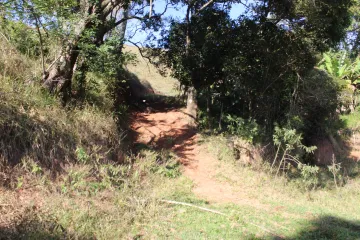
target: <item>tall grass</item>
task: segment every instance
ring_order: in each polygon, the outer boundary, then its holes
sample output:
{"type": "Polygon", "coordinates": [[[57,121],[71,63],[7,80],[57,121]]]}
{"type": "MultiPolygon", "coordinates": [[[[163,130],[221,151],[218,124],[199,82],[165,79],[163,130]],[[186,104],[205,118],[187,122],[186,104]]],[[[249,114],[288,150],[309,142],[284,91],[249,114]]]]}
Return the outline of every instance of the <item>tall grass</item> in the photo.
{"type": "MultiPolygon", "coordinates": [[[[150,194],[153,182],[163,177],[159,174],[144,181],[145,168],[137,167],[125,159],[124,132],[120,132],[108,107],[88,104],[79,108],[63,108],[57,99],[42,89],[39,82],[41,70],[37,62],[22,55],[6,41],[1,41],[0,66],[1,73],[0,80],[0,233],[0,239],[117,239],[130,234],[128,229],[139,228],[136,224],[151,220],[154,213],[161,209],[150,194]]],[[[101,104],[110,104],[106,96],[96,96],[100,99],[105,99],[101,104]]],[[[103,91],[98,91],[94,94],[107,94],[103,91]]]]}
{"type": "Polygon", "coordinates": [[[61,107],[57,99],[43,90],[40,84],[35,81],[28,81],[28,79],[39,79],[39,69],[37,69],[37,61],[29,59],[18,52],[7,41],[2,41],[0,48],[3,50],[0,55],[0,67],[1,71],[0,82],[0,157],[1,163],[0,170],[7,180],[0,185],[13,186],[11,179],[17,176],[10,176],[9,167],[14,167],[25,161],[35,162],[44,170],[48,171],[55,175],[61,172],[67,164],[78,162],[76,150],[83,149],[92,158],[98,158],[105,162],[117,162],[122,160],[124,148],[122,146],[123,133],[119,133],[116,124],[110,111],[106,111],[87,105],[81,108],[72,108],[66,109],[61,107]]]}

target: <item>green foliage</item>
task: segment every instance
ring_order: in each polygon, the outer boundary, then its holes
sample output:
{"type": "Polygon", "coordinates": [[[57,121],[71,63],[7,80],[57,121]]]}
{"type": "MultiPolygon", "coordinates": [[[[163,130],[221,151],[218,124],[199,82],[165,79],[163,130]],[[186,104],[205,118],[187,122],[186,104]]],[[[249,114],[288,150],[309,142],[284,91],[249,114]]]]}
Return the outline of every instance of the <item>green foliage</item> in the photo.
{"type": "Polygon", "coordinates": [[[179,80],[183,86],[189,86],[194,85],[197,89],[204,88],[211,85],[217,80],[222,77],[222,73],[221,69],[224,63],[225,53],[228,49],[228,39],[226,35],[230,31],[231,22],[226,12],[220,8],[212,7],[205,10],[200,14],[191,19],[190,27],[192,30],[190,34],[191,42],[190,46],[186,46],[186,33],[187,25],[184,23],[173,21],[169,32],[162,42],[164,48],[168,49],[165,56],[164,61],[172,70],[173,76],[179,80]]]}
{"type": "Polygon", "coordinates": [[[296,164],[301,167],[301,157],[304,153],[301,151],[305,151],[305,153],[312,153],[316,150],[316,146],[306,147],[308,146],[303,145],[302,141],[303,137],[294,129],[283,127],[275,126],[275,132],[274,130],[273,140],[274,144],[277,148],[276,152],[271,168],[274,167],[279,157],[279,165],[277,169],[276,174],[277,175],[281,169],[281,168],[285,171],[288,164],[296,164]]]}
{"type": "Polygon", "coordinates": [[[3,35],[2,37],[7,39],[19,52],[27,56],[32,58],[39,57],[40,53],[40,44],[39,39],[35,30],[30,28],[25,24],[21,22],[9,21],[0,18],[0,30],[3,35]]]}
{"type": "Polygon", "coordinates": [[[336,112],[341,104],[341,93],[342,87],[337,80],[330,76],[325,71],[314,69],[302,78],[303,85],[299,91],[298,100],[289,117],[298,117],[302,126],[298,126],[297,129],[303,133],[306,141],[307,140],[317,136],[323,136],[330,132],[335,132],[338,119],[336,112]]]}
{"type": "Polygon", "coordinates": [[[279,146],[283,147],[286,151],[291,151],[297,148],[304,150],[308,153],[314,152],[313,151],[317,148],[315,147],[308,147],[302,144],[302,139],[303,139],[302,135],[298,133],[295,129],[290,129],[285,127],[281,128],[279,126],[275,126],[275,130],[274,132],[273,139],[275,146],[279,146]]]}
{"type": "Polygon", "coordinates": [[[173,159],[172,159],[164,164],[152,168],[152,172],[153,171],[158,174],[168,178],[175,178],[180,176],[181,174],[180,169],[180,165],[178,161],[173,159]]]}
{"type": "Polygon", "coordinates": [[[126,184],[131,173],[131,169],[127,166],[123,166],[112,164],[93,164],[84,165],[81,167],[75,167],[70,170],[67,175],[61,182],[60,186],[62,194],[70,194],[83,195],[88,196],[95,195],[99,192],[105,190],[118,189],[122,187],[127,187],[126,184]]]}
{"type": "Polygon", "coordinates": [[[360,128],[360,121],[359,123],[360,115],[360,108],[358,107],[353,114],[343,115],[340,116],[340,118],[344,123],[346,128],[354,130],[359,130],[360,128]]]}
{"type": "Polygon", "coordinates": [[[353,59],[350,58],[349,53],[345,50],[341,50],[343,51],[324,53],[323,55],[324,57],[318,65],[322,69],[326,70],[330,75],[334,77],[345,81],[349,84],[356,84],[360,83],[360,57],[353,59]]]}
{"type": "Polygon", "coordinates": [[[251,142],[255,141],[253,140],[259,137],[261,132],[259,127],[257,123],[253,120],[250,119],[246,120],[242,119],[244,118],[228,115],[227,114],[225,121],[227,124],[227,129],[230,134],[233,135],[240,137],[245,140],[251,142]]]}
{"type": "Polygon", "coordinates": [[[334,52],[324,53],[324,57],[320,63],[318,64],[320,68],[326,71],[339,82],[339,104],[340,102],[339,108],[340,112],[350,112],[352,113],[359,103],[358,98],[358,94],[356,88],[360,81],[360,57],[350,58],[350,53],[346,50],[339,50],[341,51],[334,52]]]}
{"type": "Polygon", "coordinates": [[[319,167],[315,166],[312,166],[300,163],[298,166],[298,168],[301,172],[302,180],[306,190],[314,190],[317,186],[319,183],[318,172],[319,174],[319,167]]]}
{"type": "Polygon", "coordinates": [[[164,150],[155,154],[155,161],[153,165],[151,167],[151,172],[155,173],[168,178],[175,178],[180,176],[181,175],[180,168],[180,164],[177,158],[174,154],[169,151],[164,150]]]}
{"type": "Polygon", "coordinates": [[[84,149],[85,148],[79,147],[77,147],[75,151],[77,160],[81,163],[84,164],[88,163],[90,158],[89,157],[89,156],[84,149]]]}
{"type": "Polygon", "coordinates": [[[313,134],[322,135],[326,133],[326,128],[318,128],[327,121],[332,121],[337,105],[337,88],[330,77],[321,79],[322,85],[310,77],[317,60],[317,55],[335,45],[345,36],[345,31],[350,23],[349,9],[352,1],[346,0],[334,2],[329,0],[322,2],[315,6],[313,1],[298,1],[269,3],[268,1],[259,1],[251,5],[246,14],[234,21],[229,18],[226,7],[215,6],[207,7],[190,18],[190,22],[184,21],[172,21],[170,29],[160,43],[160,47],[167,49],[163,53],[161,60],[173,70],[173,75],[178,78],[184,87],[194,86],[201,97],[206,95],[214,107],[201,105],[202,111],[206,108],[210,108],[211,119],[201,119],[209,122],[213,119],[220,119],[228,114],[255,122],[263,129],[265,136],[271,137],[274,131],[274,123],[278,122],[284,125],[293,117],[298,117],[303,124],[303,128],[299,129],[308,139],[313,134]],[[316,95],[313,107],[308,104],[311,95],[312,103],[316,95]],[[320,98],[316,94],[323,94],[320,98]],[[324,93],[320,92],[325,89],[324,93]]]}
{"type": "Polygon", "coordinates": [[[141,155],[144,159],[144,165],[141,166],[142,170],[149,173],[154,174],[154,173],[164,177],[171,178],[176,178],[180,176],[181,174],[180,167],[180,163],[178,160],[177,156],[175,154],[168,150],[163,149],[163,150],[158,151],[148,150],[142,150],[141,155]]]}

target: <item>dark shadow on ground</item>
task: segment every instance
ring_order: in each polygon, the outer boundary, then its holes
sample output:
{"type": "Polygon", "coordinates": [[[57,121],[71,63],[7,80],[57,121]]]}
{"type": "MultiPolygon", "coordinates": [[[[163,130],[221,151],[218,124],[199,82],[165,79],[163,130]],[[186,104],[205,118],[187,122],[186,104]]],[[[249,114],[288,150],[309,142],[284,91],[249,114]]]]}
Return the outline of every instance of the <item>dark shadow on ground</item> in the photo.
{"type": "Polygon", "coordinates": [[[172,130],[164,133],[155,143],[155,147],[158,149],[166,149],[174,151],[181,160],[181,164],[185,166],[191,164],[193,154],[188,152],[194,149],[195,142],[194,137],[196,134],[196,130],[189,128],[182,128],[180,129],[172,130]]]}
{"type": "Polygon", "coordinates": [[[132,102],[130,106],[132,111],[135,112],[166,112],[179,109],[184,107],[184,104],[180,98],[175,96],[168,96],[153,94],[149,94],[140,97],[136,101],[132,101],[132,102]]]}
{"type": "Polygon", "coordinates": [[[76,152],[77,147],[82,147],[86,150],[96,145],[104,146],[98,153],[106,157],[103,161],[115,161],[116,149],[117,136],[108,137],[98,130],[93,129],[86,123],[86,119],[77,121],[79,126],[76,127],[65,124],[55,116],[39,116],[39,114],[31,114],[31,109],[23,110],[16,106],[6,103],[6,98],[4,101],[0,98],[0,186],[7,187],[11,187],[11,182],[17,178],[24,169],[21,169],[21,160],[33,159],[44,171],[48,171],[51,177],[55,178],[59,174],[63,173],[65,164],[73,163],[77,161],[76,152]],[[80,142],[80,133],[82,138],[87,140],[81,142],[81,146],[77,146],[80,142]]]}
{"type": "Polygon", "coordinates": [[[84,240],[97,239],[91,233],[86,235],[80,234],[72,230],[65,229],[59,222],[55,216],[43,211],[35,206],[31,206],[25,207],[20,204],[9,207],[5,206],[5,205],[0,208],[0,214],[5,217],[0,219],[0,240],[24,239],[25,240],[31,239],[36,240],[59,239],[80,239],[84,240]]]}
{"type": "Polygon", "coordinates": [[[181,144],[189,138],[190,138],[195,134],[194,130],[189,128],[175,129],[171,131],[163,132],[158,136],[149,130],[148,134],[153,136],[146,144],[142,143],[137,143],[135,142],[139,135],[136,131],[142,126],[152,127],[169,124],[164,121],[151,121],[146,118],[147,114],[156,113],[165,113],[178,110],[184,107],[184,102],[180,97],[174,96],[167,96],[156,93],[152,87],[151,84],[146,81],[142,81],[134,74],[130,72],[126,72],[126,77],[130,90],[130,98],[129,96],[130,109],[129,109],[132,114],[130,118],[130,126],[133,126],[134,122],[141,123],[140,127],[130,129],[128,135],[130,142],[134,142],[132,149],[132,153],[137,153],[145,148],[149,148],[158,150],[165,149],[169,150],[175,146],[175,144],[181,144]]]}
{"type": "Polygon", "coordinates": [[[84,236],[80,236],[77,234],[71,233],[67,231],[60,225],[55,222],[51,221],[44,222],[40,223],[39,221],[33,221],[29,222],[22,222],[18,225],[8,228],[4,227],[0,227],[0,240],[43,240],[50,240],[48,239],[57,240],[68,239],[89,240],[95,240],[97,237],[84,236]]]}
{"type": "Polygon", "coordinates": [[[145,80],[141,80],[134,74],[128,71],[124,71],[124,77],[126,81],[124,84],[128,91],[124,94],[127,94],[127,102],[130,103],[131,110],[136,111],[147,111],[149,107],[154,111],[166,111],[181,107],[185,104],[181,101],[179,97],[171,96],[167,96],[156,93],[155,91],[149,82],[145,80]]]}
{"type": "Polygon", "coordinates": [[[154,94],[154,91],[151,85],[148,81],[142,81],[134,74],[126,70],[124,70],[124,77],[129,88],[131,96],[131,98],[139,99],[143,96],[149,95],[150,94],[154,94]]]}
{"type": "Polygon", "coordinates": [[[190,155],[192,155],[188,152],[192,150],[195,142],[193,138],[196,134],[196,130],[186,125],[183,119],[177,118],[170,122],[165,119],[160,119],[152,120],[152,118],[147,118],[154,113],[166,113],[170,116],[172,112],[175,114],[186,114],[182,109],[184,106],[184,102],[178,97],[153,94],[146,95],[142,95],[137,102],[132,104],[132,110],[133,112],[131,122],[131,126],[133,126],[135,122],[136,127],[133,127],[130,136],[133,140],[134,144],[132,150],[135,154],[140,152],[144,149],[151,149],[160,151],[163,150],[169,150],[174,151],[179,158],[182,159],[182,164],[186,165],[190,155]],[[136,141],[139,137],[139,133],[136,131],[143,127],[149,139],[144,143],[136,143],[136,141]],[[172,126],[172,130],[167,130],[168,126],[172,126]],[[153,130],[157,130],[154,134],[153,130]]]}
{"type": "Polygon", "coordinates": [[[1,102],[0,103],[0,146],[1,156],[5,162],[0,168],[0,172],[3,172],[4,165],[11,170],[25,158],[30,157],[39,163],[42,168],[50,170],[54,172],[60,172],[62,169],[61,164],[64,159],[75,158],[74,155],[76,146],[75,141],[75,136],[64,129],[60,129],[55,123],[50,120],[41,119],[37,116],[31,116],[14,107],[1,102]]]}
{"type": "Polygon", "coordinates": [[[161,127],[161,125],[166,126],[166,123],[162,121],[153,121],[149,120],[142,114],[137,114],[133,117],[133,121],[136,121],[139,125],[139,122],[141,126],[133,129],[132,134],[134,141],[139,137],[139,133],[135,131],[141,128],[145,128],[145,129],[151,137],[147,143],[135,143],[133,147],[133,152],[137,153],[144,149],[164,150],[171,150],[175,152],[177,156],[184,160],[183,164],[186,165],[187,164],[186,159],[192,154],[184,153],[193,150],[195,142],[193,138],[196,134],[196,129],[191,128],[185,125],[178,128],[174,128],[170,130],[166,131],[162,131],[159,133],[152,133],[149,128],[158,126],[161,127]]]}
{"type": "Polygon", "coordinates": [[[314,239],[319,240],[345,240],[360,239],[360,222],[354,222],[343,219],[337,217],[329,216],[323,216],[309,222],[303,222],[303,229],[299,232],[293,233],[291,237],[269,236],[264,239],[272,239],[276,240],[280,239],[295,240],[301,239],[306,240],[310,240],[314,239]]]}

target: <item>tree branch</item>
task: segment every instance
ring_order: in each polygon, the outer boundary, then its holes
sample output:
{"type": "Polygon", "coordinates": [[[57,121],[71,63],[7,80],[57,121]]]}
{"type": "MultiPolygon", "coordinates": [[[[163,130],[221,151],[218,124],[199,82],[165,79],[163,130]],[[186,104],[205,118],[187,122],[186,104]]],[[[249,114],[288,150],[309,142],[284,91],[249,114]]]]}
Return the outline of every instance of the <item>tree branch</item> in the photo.
{"type": "Polygon", "coordinates": [[[146,59],[152,64],[156,65],[156,63],[152,61],[153,60],[149,57],[144,55],[143,52],[142,48],[136,43],[131,41],[132,40],[127,40],[128,42],[132,44],[136,47],[137,47],[141,56],[146,59]]]}
{"type": "Polygon", "coordinates": [[[211,0],[206,3],[201,7],[199,8],[201,9],[197,10],[197,13],[196,14],[200,12],[201,11],[214,2],[214,0],[211,0]]]}
{"type": "Polygon", "coordinates": [[[31,7],[30,5],[29,10],[33,16],[35,20],[35,24],[37,32],[39,37],[40,45],[41,62],[42,64],[43,76],[47,75],[46,74],[45,65],[44,55],[43,44],[43,40],[42,35],[40,29],[40,28],[42,25],[42,24],[39,17],[32,6],[31,7]]]}
{"type": "Polygon", "coordinates": [[[5,33],[4,35],[1,31],[0,34],[0,36],[1,34],[3,38],[9,43],[10,43],[9,39],[5,36],[5,33]]]}
{"type": "Polygon", "coordinates": [[[223,213],[218,211],[207,208],[202,207],[187,203],[174,201],[170,200],[160,200],[160,202],[162,202],[170,204],[180,205],[187,206],[199,209],[205,211],[221,215],[225,216],[227,215],[223,213]]]}

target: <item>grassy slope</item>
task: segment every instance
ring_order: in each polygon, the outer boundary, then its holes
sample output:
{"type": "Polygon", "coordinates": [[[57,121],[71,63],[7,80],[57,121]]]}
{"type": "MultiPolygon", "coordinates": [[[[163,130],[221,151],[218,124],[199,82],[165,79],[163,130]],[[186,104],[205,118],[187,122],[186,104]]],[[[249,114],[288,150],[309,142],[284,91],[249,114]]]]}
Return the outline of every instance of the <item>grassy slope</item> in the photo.
{"type": "Polygon", "coordinates": [[[142,58],[137,47],[128,45],[125,46],[125,51],[135,54],[137,57],[138,62],[135,65],[131,64],[127,65],[127,69],[132,73],[136,75],[141,82],[146,85],[150,84],[152,88],[156,91],[157,94],[169,96],[174,96],[178,93],[177,89],[179,86],[178,82],[173,78],[169,76],[162,76],[153,65],[150,64],[147,59],[142,58]]]}
{"type": "MultiPolygon", "coordinates": [[[[0,239],[205,239],[275,239],[280,237],[290,239],[360,239],[360,209],[357,204],[360,199],[360,179],[354,179],[342,188],[329,190],[325,189],[307,193],[302,189],[301,184],[289,182],[284,178],[275,178],[268,174],[240,166],[232,160],[230,152],[222,138],[207,138],[204,142],[211,152],[220,158],[217,179],[229,182],[238,188],[244,200],[242,205],[209,203],[191,194],[192,182],[184,177],[170,178],[164,176],[164,171],[175,171],[156,164],[161,154],[149,151],[133,159],[134,165],[114,165],[102,161],[104,152],[91,146],[103,147],[114,127],[110,117],[91,108],[69,112],[61,109],[53,100],[38,93],[2,84],[1,92],[7,92],[0,100],[0,125],[3,129],[3,134],[11,126],[19,133],[24,133],[17,140],[30,136],[31,141],[26,141],[24,154],[31,158],[16,168],[23,174],[12,179],[12,189],[5,185],[0,188],[0,239]],[[55,126],[70,133],[71,146],[66,155],[70,163],[55,178],[48,171],[45,165],[41,168],[33,162],[38,154],[48,155],[53,152],[50,144],[42,146],[41,139],[52,139],[55,144],[54,149],[60,151],[65,147],[56,134],[48,133],[55,126]],[[175,200],[222,211],[224,216],[181,205],[171,205],[158,201],[162,199],[175,200]],[[7,96],[11,89],[17,89],[16,95],[7,96]],[[83,147],[86,152],[76,151],[77,147],[83,147]],[[8,113],[17,113],[15,119],[8,113]],[[35,97],[34,103],[26,103],[35,97]]],[[[142,80],[146,79],[155,90],[167,95],[175,94],[171,87],[177,82],[145,71],[146,63],[141,63],[137,67],[129,66],[130,70],[142,80]]],[[[1,165],[1,177],[6,176],[8,167],[1,165]]],[[[6,149],[15,150],[17,142],[12,142],[6,149]]],[[[46,156],[45,160],[55,160],[46,156]]],[[[167,154],[163,159],[168,160],[167,154]]]]}

